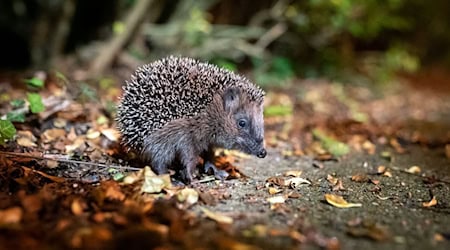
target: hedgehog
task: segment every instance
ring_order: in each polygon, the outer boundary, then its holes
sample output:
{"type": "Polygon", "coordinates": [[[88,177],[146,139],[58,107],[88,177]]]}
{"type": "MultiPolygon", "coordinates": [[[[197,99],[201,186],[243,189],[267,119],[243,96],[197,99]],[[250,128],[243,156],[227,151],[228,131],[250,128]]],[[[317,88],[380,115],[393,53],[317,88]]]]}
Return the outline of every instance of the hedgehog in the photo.
{"type": "Polygon", "coordinates": [[[138,68],[126,82],[123,88],[123,94],[117,109],[116,121],[122,137],[122,144],[129,150],[135,151],[143,161],[148,162],[155,174],[166,174],[170,169],[174,169],[179,175],[184,183],[190,184],[196,174],[197,167],[202,157],[204,171],[212,170],[215,176],[222,179],[227,177],[227,173],[216,169],[213,163],[214,152],[215,148],[233,149],[262,158],[266,156],[264,141],[263,105],[265,93],[262,89],[243,76],[208,63],[185,57],[169,56],[138,68]]]}

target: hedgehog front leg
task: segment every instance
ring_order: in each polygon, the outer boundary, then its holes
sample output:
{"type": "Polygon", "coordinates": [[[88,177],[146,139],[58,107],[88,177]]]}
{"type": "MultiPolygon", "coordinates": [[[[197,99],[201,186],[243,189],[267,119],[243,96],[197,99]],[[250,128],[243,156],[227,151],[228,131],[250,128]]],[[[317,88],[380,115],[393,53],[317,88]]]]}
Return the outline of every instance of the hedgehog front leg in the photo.
{"type": "Polygon", "coordinates": [[[193,150],[189,149],[190,148],[185,148],[182,152],[180,156],[181,162],[183,166],[180,172],[182,180],[187,184],[190,184],[192,181],[194,176],[193,175],[194,172],[198,163],[198,157],[193,150]]]}
{"type": "Polygon", "coordinates": [[[211,174],[213,174],[217,179],[221,180],[225,180],[229,175],[226,171],[219,169],[215,166],[213,162],[215,157],[213,148],[209,148],[203,155],[204,165],[203,164],[203,169],[204,173],[211,174]]]}

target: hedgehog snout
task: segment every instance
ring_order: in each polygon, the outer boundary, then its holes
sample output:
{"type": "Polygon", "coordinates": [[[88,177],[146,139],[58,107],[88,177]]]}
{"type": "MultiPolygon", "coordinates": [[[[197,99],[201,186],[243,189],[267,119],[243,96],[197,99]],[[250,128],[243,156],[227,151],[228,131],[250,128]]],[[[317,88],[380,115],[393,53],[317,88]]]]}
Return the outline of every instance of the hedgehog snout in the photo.
{"type": "Polygon", "coordinates": [[[264,148],[258,152],[256,156],[259,158],[265,158],[265,157],[267,154],[266,150],[264,148]]]}

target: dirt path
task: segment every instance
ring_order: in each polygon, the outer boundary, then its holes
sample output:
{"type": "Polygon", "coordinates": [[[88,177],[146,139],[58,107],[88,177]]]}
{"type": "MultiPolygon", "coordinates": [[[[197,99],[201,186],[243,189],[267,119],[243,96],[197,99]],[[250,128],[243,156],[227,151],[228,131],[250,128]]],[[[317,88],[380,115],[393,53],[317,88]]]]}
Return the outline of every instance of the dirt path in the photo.
{"type": "MultiPolygon", "coordinates": [[[[201,184],[203,190],[214,189],[229,194],[229,198],[222,200],[217,205],[209,206],[211,210],[229,215],[237,219],[236,228],[248,228],[256,224],[269,228],[282,230],[294,227],[301,228],[302,233],[329,238],[336,237],[343,249],[450,249],[450,242],[439,242],[439,235],[448,235],[450,231],[450,164],[443,151],[424,149],[417,146],[411,146],[408,153],[400,155],[393,153],[393,159],[389,161],[376,154],[352,153],[339,162],[326,162],[323,168],[316,168],[307,157],[300,157],[287,159],[280,157],[280,153],[272,150],[267,158],[262,160],[251,159],[245,160],[238,164],[243,172],[252,177],[248,181],[234,180],[218,184],[201,184]],[[268,177],[281,176],[288,170],[302,170],[301,176],[311,181],[313,185],[301,185],[297,190],[299,198],[288,198],[281,208],[270,210],[271,205],[265,200],[272,196],[264,186],[268,177]],[[327,203],[324,198],[325,193],[336,193],[345,197],[348,202],[363,203],[360,208],[336,208],[327,203]],[[345,190],[333,192],[333,186],[327,179],[327,175],[331,175],[341,180],[345,190]],[[379,165],[387,166],[393,177],[375,174],[379,165]],[[351,181],[351,177],[358,174],[367,174],[368,181],[362,182],[351,181]],[[412,166],[420,166],[422,173],[412,174],[399,171],[407,169],[412,166]],[[434,195],[438,201],[438,205],[429,208],[423,207],[422,203],[430,201],[434,195]],[[422,176],[434,176],[447,182],[425,183],[428,179],[422,176]],[[369,180],[379,180],[378,186],[369,180]]],[[[273,241],[267,238],[267,249],[278,249],[289,248],[291,241],[273,241]]],[[[293,189],[286,189],[282,194],[287,195],[293,189]]],[[[318,245],[305,244],[314,250],[318,245]]]]}

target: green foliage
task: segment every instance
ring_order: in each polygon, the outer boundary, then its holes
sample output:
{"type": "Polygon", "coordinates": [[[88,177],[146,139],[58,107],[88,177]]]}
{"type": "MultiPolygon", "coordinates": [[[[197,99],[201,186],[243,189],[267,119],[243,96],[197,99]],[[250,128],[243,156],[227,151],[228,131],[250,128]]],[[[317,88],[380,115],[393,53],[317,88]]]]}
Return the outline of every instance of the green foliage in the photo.
{"type": "Polygon", "coordinates": [[[11,121],[7,120],[0,120],[0,145],[5,143],[6,141],[11,139],[14,138],[15,134],[16,134],[16,130],[14,126],[11,121]]]}
{"type": "Polygon", "coordinates": [[[288,58],[284,57],[280,57],[276,56],[271,60],[264,60],[260,58],[253,57],[252,61],[254,69],[254,77],[258,84],[263,85],[282,85],[284,84],[295,75],[292,61],[288,58]]]}
{"type": "Polygon", "coordinates": [[[16,111],[12,111],[7,113],[7,120],[11,121],[12,122],[25,122],[25,113],[23,111],[17,110],[16,111]]]}
{"type": "Polygon", "coordinates": [[[97,95],[98,97],[97,92],[94,88],[90,86],[86,83],[85,82],[81,82],[79,83],[81,92],[80,93],[79,98],[81,102],[85,102],[89,100],[92,101],[94,101],[98,100],[97,95]]]}
{"type": "Polygon", "coordinates": [[[36,77],[34,77],[30,79],[24,79],[25,83],[29,86],[31,87],[40,88],[44,87],[44,82],[43,80],[36,77]]]}
{"type": "Polygon", "coordinates": [[[219,67],[227,69],[231,71],[237,71],[237,67],[236,63],[233,62],[229,60],[221,58],[217,58],[212,60],[212,63],[219,66],[219,67]]]}
{"type": "Polygon", "coordinates": [[[31,112],[33,113],[37,113],[41,112],[45,110],[45,107],[43,103],[42,104],[42,99],[40,95],[36,93],[27,93],[27,99],[29,103],[31,112]]]}
{"type": "Polygon", "coordinates": [[[321,141],[322,145],[328,152],[337,157],[347,154],[351,151],[350,150],[349,146],[344,143],[338,141],[328,136],[323,132],[320,130],[316,129],[314,130],[313,131],[313,135],[318,139],[321,141]]]}
{"type": "Polygon", "coordinates": [[[281,116],[292,115],[293,113],[293,108],[292,106],[284,105],[273,105],[266,107],[264,110],[264,115],[267,117],[277,116],[281,116]]]}
{"type": "Polygon", "coordinates": [[[14,99],[16,100],[12,100],[10,103],[10,105],[14,108],[20,108],[24,106],[25,105],[25,101],[22,99],[14,99]]]}

